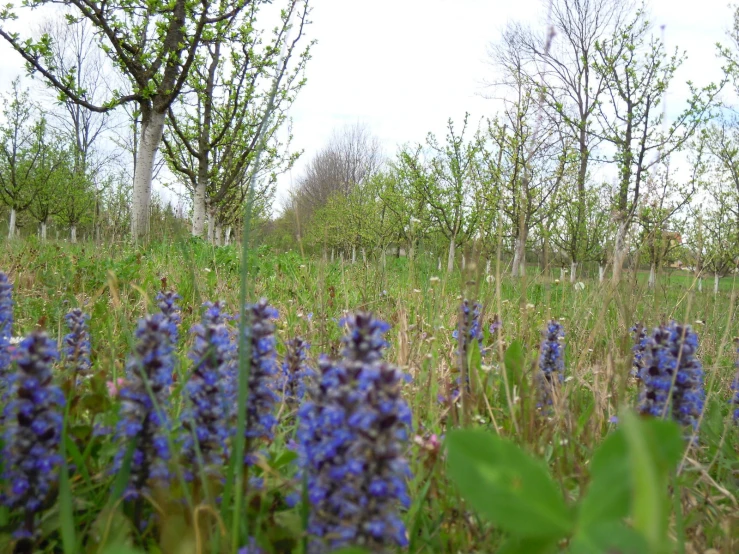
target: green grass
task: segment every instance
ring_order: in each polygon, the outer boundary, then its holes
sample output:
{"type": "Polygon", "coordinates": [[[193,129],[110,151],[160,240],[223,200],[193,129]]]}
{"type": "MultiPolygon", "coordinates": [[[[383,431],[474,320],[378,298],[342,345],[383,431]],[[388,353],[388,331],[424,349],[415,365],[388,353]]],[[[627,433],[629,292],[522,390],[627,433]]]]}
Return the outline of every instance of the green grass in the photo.
{"type": "MultiPolygon", "coordinates": [[[[353,265],[258,249],[250,254],[249,288],[251,300],[264,296],[278,309],[277,334],[281,352],[287,339],[300,334],[312,344],[311,357],[339,351],[341,332],[337,322],[347,310],[367,309],[391,323],[389,358],[414,377],[404,392],[414,414],[414,433],[424,440],[462,425],[485,429],[509,438],[546,463],[566,502],[576,500],[589,483],[589,462],[606,435],[616,427],[608,419],[638,400],[636,384],[628,379],[632,344],[628,329],[638,320],[652,327],[671,318],[693,324],[701,339],[699,354],[706,371],[707,402],[698,447],[685,452],[672,485],[679,491],[671,505],[670,534],[680,552],[739,551],[739,428],[731,423],[729,399],[735,356],[733,338],[739,334],[734,277],[722,278],[718,295],[713,295],[713,278],[705,279],[702,293],[697,292],[692,275],[682,271],[663,272],[654,291],[646,289],[646,272],[628,273],[618,290],[584,278],[584,290],[537,275],[518,280],[502,276],[490,280],[479,273],[485,262],[450,275],[436,271],[436,259],[387,258],[384,268],[378,259],[353,265]],[[440,404],[437,399],[458,376],[452,334],[461,297],[479,300],[483,305],[483,327],[493,354],[482,361],[474,353],[471,360],[472,386],[466,413],[460,407],[440,404]],[[543,327],[549,318],[560,318],[566,330],[566,385],[552,418],[538,416],[531,384],[543,327]],[[523,356],[517,367],[503,368],[504,351],[514,343],[523,356]],[[501,341],[493,343],[486,330],[495,313],[503,322],[501,341]]],[[[241,257],[237,247],[214,248],[197,240],[185,240],[174,244],[154,243],[145,248],[12,242],[0,254],[0,270],[6,271],[15,285],[15,335],[24,335],[40,325],[58,340],[65,334],[62,317],[71,307],[82,306],[91,316],[94,379],[66,419],[65,455],[75,466],[63,477],[56,503],[44,514],[39,552],[110,552],[113,545],[136,547],[147,552],[228,552],[233,533],[242,540],[252,534],[275,552],[301,552],[303,523],[300,508],[288,508],[283,497],[291,489],[294,470],[286,445],[294,434],[294,420],[286,417],[268,451],[267,466],[259,470],[267,483],[266,491],[249,493],[238,521],[196,497],[188,507],[181,485],[152,499],[160,513],[157,530],[138,534],[120,506],[108,503],[115,477],[106,473],[116,449],[110,437],[93,437],[93,424],[114,425],[118,406],[107,394],[105,383],[123,375],[125,359],[132,346],[136,320],[154,308],[153,299],[164,283],[182,296],[183,318],[173,399],[174,416],[182,411],[181,387],[188,375],[189,327],[199,320],[203,301],[224,300],[232,312],[238,312],[241,257]]],[[[411,487],[412,505],[405,516],[410,535],[410,552],[495,552],[506,537],[467,506],[447,477],[443,451],[413,443],[407,452],[415,474],[411,487]]],[[[14,516],[0,510],[0,551],[5,553],[14,516]]]]}

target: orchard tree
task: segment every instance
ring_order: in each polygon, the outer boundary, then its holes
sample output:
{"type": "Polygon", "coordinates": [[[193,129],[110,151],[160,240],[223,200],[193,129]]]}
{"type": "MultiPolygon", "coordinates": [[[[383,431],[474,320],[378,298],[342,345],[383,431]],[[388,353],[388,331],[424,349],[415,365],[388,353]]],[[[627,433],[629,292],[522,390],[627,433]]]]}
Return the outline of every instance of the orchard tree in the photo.
{"type": "Polygon", "coordinates": [[[40,174],[48,169],[47,163],[50,155],[49,146],[46,141],[46,121],[39,116],[36,106],[31,102],[28,90],[22,90],[20,81],[17,77],[12,83],[10,95],[3,98],[4,107],[3,112],[5,123],[0,129],[0,201],[10,208],[8,238],[12,239],[15,235],[17,215],[26,210],[32,205],[38,193],[41,179],[40,174]]]}
{"type": "Polygon", "coordinates": [[[618,284],[628,249],[626,240],[639,207],[645,180],[651,168],[682,147],[693,135],[697,127],[708,118],[716,96],[723,85],[711,84],[700,90],[688,83],[691,93],[687,106],[667,128],[663,127],[664,113],[662,106],[669,86],[677,70],[685,59],[685,55],[677,52],[668,57],[662,41],[651,33],[651,28],[643,7],[611,37],[596,43],[596,60],[593,66],[596,74],[604,82],[606,91],[603,101],[597,104],[598,125],[593,132],[598,139],[607,144],[612,152],[605,160],[617,166],[618,180],[614,201],[615,218],[617,227],[614,243],[613,268],[613,282],[618,284]]]}
{"type": "Polygon", "coordinates": [[[300,52],[296,65],[290,66],[298,44],[303,36],[309,9],[307,0],[289,0],[281,13],[281,23],[271,41],[264,45],[263,35],[256,27],[259,5],[252,4],[237,22],[223,22],[210,39],[203,41],[202,51],[192,69],[185,89],[168,113],[167,125],[170,132],[164,136],[166,162],[190,191],[193,202],[192,235],[203,236],[206,218],[210,221],[208,234],[213,237],[214,227],[220,228],[243,202],[253,164],[255,152],[262,141],[268,145],[264,152],[267,156],[259,170],[267,174],[284,171],[295,159],[277,139],[277,132],[286,120],[286,112],[305,82],[301,77],[309,54],[309,47],[300,52]],[[273,99],[268,92],[274,82],[279,83],[273,99]],[[265,116],[269,108],[275,115],[271,118],[265,116]],[[289,36],[292,26],[296,29],[295,36],[289,36]]]}
{"type": "MultiPolygon", "coordinates": [[[[195,3],[189,0],[154,1],[136,5],[126,1],[64,0],[64,5],[71,9],[68,19],[69,25],[79,25],[84,19],[90,23],[103,49],[114,65],[128,80],[127,90],[112,90],[106,101],[100,102],[90,97],[90,93],[76,81],[73,67],[65,70],[55,64],[51,35],[45,34],[38,39],[26,38],[8,28],[7,23],[17,18],[15,4],[9,4],[0,11],[0,34],[23,58],[32,72],[40,74],[48,83],[59,91],[60,97],[93,111],[104,113],[126,103],[136,103],[141,117],[140,137],[133,183],[131,229],[134,240],[148,235],[154,160],[162,137],[167,111],[180,93],[195,62],[203,41],[212,37],[218,25],[238,18],[243,9],[256,0],[203,0],[195,3]]],[[[23,4],[24,10],[55,4],[55,0],[31,0],[23,4]]]]}
{"type": "Polygon", "coordinates": [[[559,240],[559,247],[569,256],[571,264],[570,279],[575,282],[578,265],[594,256],[597,245],[587,224],[589,219],[588,209],[592,204],[592,197],[587,190],[593,159],[592,153],[597,146],[598,140],[591,131],[595,120],[597,107],[606,89],[604,76],[595,71],[596,44],[613,34],[627,16],[631,4],[626,0],[546,0],[549,27],[540,34],[520,25],[514,26],[507,31],[518,35],[518,48],[521,56],[532,63],[524,64],[522,75],[541,97],[541,108],[573,145],[571,155],[576,168],[572,185],[568,187],[568,201],[562,206],[569,211],[563,222],[567,225],[565,241],[559,240]]]}

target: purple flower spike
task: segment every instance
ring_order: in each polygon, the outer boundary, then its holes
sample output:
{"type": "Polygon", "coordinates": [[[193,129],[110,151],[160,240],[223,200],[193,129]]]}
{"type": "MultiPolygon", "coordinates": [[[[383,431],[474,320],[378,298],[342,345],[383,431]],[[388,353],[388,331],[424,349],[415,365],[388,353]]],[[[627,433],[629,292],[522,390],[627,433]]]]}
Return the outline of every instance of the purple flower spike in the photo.
{"type": "Polygon", "coordinates": [[[553,390],[564,382],[564,345],[560,341],[565,336],[563,326],[555,320],[550,320],[544,333],[545,337],[540,347],[539,364],[540,371],[538,378],[539,398],[538,407],[550,406],[553,402],[553,390]]]}
{"type": "Polygon", "coordinates": [[[89,329],[87,322],[90,317],[78,308],[71,311],[65,316],[65,320],[70,331],[63,339],[63,347],[64,363],[67,370],[70,374],[79,377],[84,377],[90,375],[91,363],[90,359],[91,349],[89,329]]]}
{"type": "Polygon", "coordinates": [[[285,400],[288,404],[297,405],[304,398],[306,389],[306,379],[312,378],[315,374],[307,365],[306,356],[306,352],[310,345],[301,338],[297,337],[287,342],[287,349],[284,362],[282,366],[284,385],[284,394],[285,400]]]}
{"type": "Polygon", "coordinates": [[[630,329],[634,342],[634,346],[632,347],[633,357],[633,363],[630,375],[640,380],[640,375],[643,368],[643,359],[648,340],[649,338],[647,334],[646,327],[642,323],[638,323],[630,329]]]}
{"type": "Polygon", "coordinates": [[[8,382],[8,375],[10,371],[11,362],[10,347],[10,341],[12,336],[13,314],[13,302],[12,297],[13,285],[9,282],[6,274],[0,271],[0,399],[4,398],[10,386],[8,382]]]}
{"type": "Polygon", "coordinates": [[[22,509],[25,513],[25,527],[17,534],[17,538],[32,538],[34,531],[34,515],[49,505],[58,477],[58,470],[63,461],[59,453],[63,422],[64,397],[60,389],[52,383],[52,363],[59,358],[56,345],[43,331],[35,331],[21,342],[15,356],[17,371],[13,377],[8,397],[9,401],[5,408],[4,448],[2,453],[4,489],[1,494],[3,504],[12,509],[22,509]]]}
{"type": "Polygon", "coordinates": [[[179,327],[181,322],[181,309],[176,303],[183,298],[172,290],[167,292],[159,292],[156,297],[156,301],[161,313],[165,316],[168,328],[168,334],[173,345],[177,344],[179,327]]]}
{"type": "Polygon", "coordinates": [[[408,543],[406,530],[399,511],[411,504],[405,484],[411,473],[403,454],[407,446],[411,424],[411,411],[401,394],[403,379],[401,371],[383,359],[383,352],[387,344],[383,336],[390,326],[366,313],[347,318],[348,333],[343,339],[344,347],[342,361],[333,362],[324,356],[319,360],[318,383],[299,410],[298,442],[301,473],[307,481],[307,492],[310,503],[308,531],[313,538],[309,546],[309,553],[322,553],[349,545],[361,546],[372,551],[385,551],[408,543]]]}
{"type": "Polygon", "coordinates": [[[274,331],[275,327],[273,322],[278,316],[277,310],[270,306],[265,298],[256,303],[247,307],[248,325],[244,330],[250,345],[250,363],[245,435],[247,442],[246,465],[253,463],[256,444],[259,440],[271,440],[276,422],[274,411],[279,398],[277,391],[279,387],[279,368],[276,356],[274,331]]]}
{"type": "Polygon", "coordinates": [[[235,344],[231,341],[229,329],[221,312],[223,305],[218,302],[214,304],[206,304],[206,310],[202,318],[202,323],[194,325],[191,330],[195,340],[188,357],[193,363],[192,371],[185,388],[189,406],[183,415],[183,457],[186,462],[185,477],[189,480],[200,476],[201,472],[208,476],[220,476],[228,458],[227,442],[229,437],[228,418],[230,407],[229,399],[227,395],[228,371],[236,356],[235,344]]]}
{"type": "Polygon", "coordinates": [[[116,437],[121,447],[114,460],[114,471],[119,471],[129,447],[135,440],[129,480],[125,494],[126,498],[138,498],[142,492],[148,491],[150,482],[163,483],[169,480],[167,462],[171,458],[166,434],[168,427],[166,412],[173,372],[172,343],[170,339],[171,326],[164,314],[158,313],[140,320],[136,333],[137,344],[127,364],[125,382],[118,392],[121,400],[120,417],[116,431],[116,437]]]}
{"type": "Polygon", "coordinates": [[[640,376],[643,386],[640,399],[639,409],[642,414],[658,417],[668,414],[673,420],[696,429],[702,412],[705,398],[702,366],[695,356],[698,345],[698,338],[689,325],[680,325],[673,321],[668,324],[655,328],[648,341],[644,351],[640,376]]]}

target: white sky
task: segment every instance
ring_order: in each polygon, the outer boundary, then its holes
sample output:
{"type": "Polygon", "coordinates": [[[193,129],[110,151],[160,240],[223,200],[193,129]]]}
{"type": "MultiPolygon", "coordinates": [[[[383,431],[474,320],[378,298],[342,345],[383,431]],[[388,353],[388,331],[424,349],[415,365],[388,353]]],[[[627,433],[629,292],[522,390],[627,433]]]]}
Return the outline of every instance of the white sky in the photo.
{"type": "MultiPolygon", "coordinates": [[[[347,123],[364,122],[382,142],[386,155],[393,156],[399,143],[423,141],[429,130],[443,136],[448,117],[460,123],[466,111],[470,112],[473,128],[481,117],[494,115],[499,106],[495,101],[482,98],[483,81],[492,76],[486,53],[489,43],[498,39],[501,30],[510,19],[545,27],[547,2],[532,0],[311,0],[314,5],[308,35],[318,40],[307,68],[308,82],[292,108],[294,148],[306,151],[292,173],[281,177],[278,186],[278,200],[283,198],[292,181],[297,180],[305,163],[324,146],[333,131],[347,123]]],[[[651,0],[650,10],[656,33],[664,23],[668,50],[678,46],[688,52],[688,59],[673,82],[667,102],[669,113],[682,109],[686,90],[684,82],[689,79],[700,86],[721,78],[720,64],[715,54],[716,41],[729,45],[726,33],[732,22],[732,12],[727,0],[651,0]]],[[[20,59],[3,41],[0,45],[0,92],[8,91],[12,78],[23,71],[20,59]]],[[[37,15],[32,14],[19,23],[35,27],[37,15]]]]}

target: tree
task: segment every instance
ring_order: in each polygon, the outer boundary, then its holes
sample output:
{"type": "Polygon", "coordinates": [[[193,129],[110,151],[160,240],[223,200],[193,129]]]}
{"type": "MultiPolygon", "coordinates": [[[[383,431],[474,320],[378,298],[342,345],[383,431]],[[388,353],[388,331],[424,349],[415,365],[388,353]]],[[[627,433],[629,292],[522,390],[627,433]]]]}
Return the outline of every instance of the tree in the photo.
{"type": "Polygon", "coordinates": [[[613,37],[596,43],[597,59],[593,66],[596,73],[605,82],[606,100],[598,104],[598,126],[593,132],[597,138],[610,146],[613,153],[606,159],[617,166],[618,181],[614,204],[617,229],[614,243],[613,282],[618,284],[627,251],[626,239],[639,206],[644,182],[650,169],[674,152],[682,148],[702,122],[708,118],[716,96],[723,85],[710,84],[700,91],[688,82],[691,93],[687,106],[666,130],[663,126],[664,111],[660,109],[670,83],[686,56],[676,51],[668,58],[662,41],[650,33],[651,28],[642,7],[635,14],[632,19],[623,25],[613,37]]]}
{"type": "Polygon", "coordinates": [[[32,205],[39,191],[39,173],[47,170],[46,163],[50,154],[48,146],[45,141],[46,123],[42,118],[36,119],[37,111],[29,96],[28,90],[21,90],[20,80],[16,78],[12,83],[10,97],[3,97],[5,126],[0,129],[0,200],[10,208],[9,227],[8,238],[12,239],[15,235],[17,214],[26,210],[32,205]]]}
{"type": "Polygon", "coordinates": [[[45,120],[41,119],[37,128],[39,148],[39,155],[33,171],[30,175],[34,192],[33,202],[29,205],[28,210],[40,226],[40,240],[47,240],[47,228],[50,218],[60,212],[69,195],[71,187],[74,181],[73,166],[73,154],[72,149],[66,148],[63,140],[57,135],[48,132],[45,120]]]}
{"type": "Polygon", "coordinates": [[[302,221],[307,222],[315,210],[327,203],[329,198],[337,192],[347,196],[355,185],[361,184],[372,177],[382,166],[384,161],[379,140],[371,134],[370,129],[365,125],[358,123],[353,125],[348,125],[334,132],[328,144],[310,160],[297,184],[295,197],[302,221]]]}
{"type": "Polygon", "coordinates": [[[547,2],[550,27],[546,33],[538,34],[519,26],[513,31],[519,34],[522,54],[534,63],[523,66],[527,69],[523,76],[538,90],[542,100],[541,105],[547,116],[574,145],[572,153],[576,167],[574,187],[565,205],[570,213],[564,220],[567,226],[566,241],[561,241],[560,246],[569,256],[571,264],[570,279],[575,282],[578,264],[592,258],[598,243],[594,241],[587,227],[589,198],[586,190],[593,150],[597,147],[597,140],[591,131],[598,105],[606,88],[604,76],[594,70],[597,44],[614,33],[626,16],[630,3],[626,0],[553,0],[547,2]]]}
{"type": "MultiPolygon", "coordinates": [[[[19,33],[0,27],[0,34],[24,59],[31,70],[40,74],[48,83],[59,91],[61,97],[93,111],[104,113],[126,103],[136,103],[141,115],[141,130],[134,177],[131,228],[134,239],[147,236],[149,229],[149,212],[154,159],[162,137],[166,113],[181,91],[194,64],[203,39],[207,39],[218,25],[236,19],[243,9],[255,0],[205,0],[195,3],[184,0],[154,0],[141,5],[123,1],[64,0],[65,5],[71,8],[73,13],[67,16],[69,25],[79,25],[84,19],[90,23],[104,50],[116,68],[129,80],[129,91],[113,90],[106,102],[98,103],[76,82],[73,67],[65,71],[55,65],[52,48],[53,39],[46,33],[40,39],[22,38],[19,33]]],[[[16,19],[15,6],[11,3],[0,11],[0,22],[16,19]]],[[[53,4],[56,0],[32,0],[26,4],[30,8],[53,4]]]]}
{"type": "Polygon", "coordinates": [[[267,174],[282,171],[291,165],[295,158],[286,152],[287,146],[277,143],[276,134],[286,119],[286,111],[305,82],[300,76],[309,56],[309,47],[302,52],[295,67],[288,67],[296,47],[303,35],[308,13],[308,0],[288,0],[286,8],[282,12],[282,21],[270,43],[264,45],[261,33],[255,28],[258,6],[254,3],[236,27],[230,22],[217,28],[217,33],[203,44],[203,55],[190,73],[187,89],[168,112],[167,125],[170,133],[164,137],[166,161],[191,193],[193,201],[192,234],[198,236],[203,234],[207,215],[211,223],[208,234],[212,237],[215,226],[227,220],[242,203],[255,152],[261,141],[267,143],[267,158],[259,169],[267,174]],[[280,83],[274,101],[266,91],[274,80],[280,83]],[[289,33],[294,15],[298,18],[297,35],[291,39],[289,33]],[[271,102],[270,108],[278,117],[266,118],[265,114],[271,102]]]}

